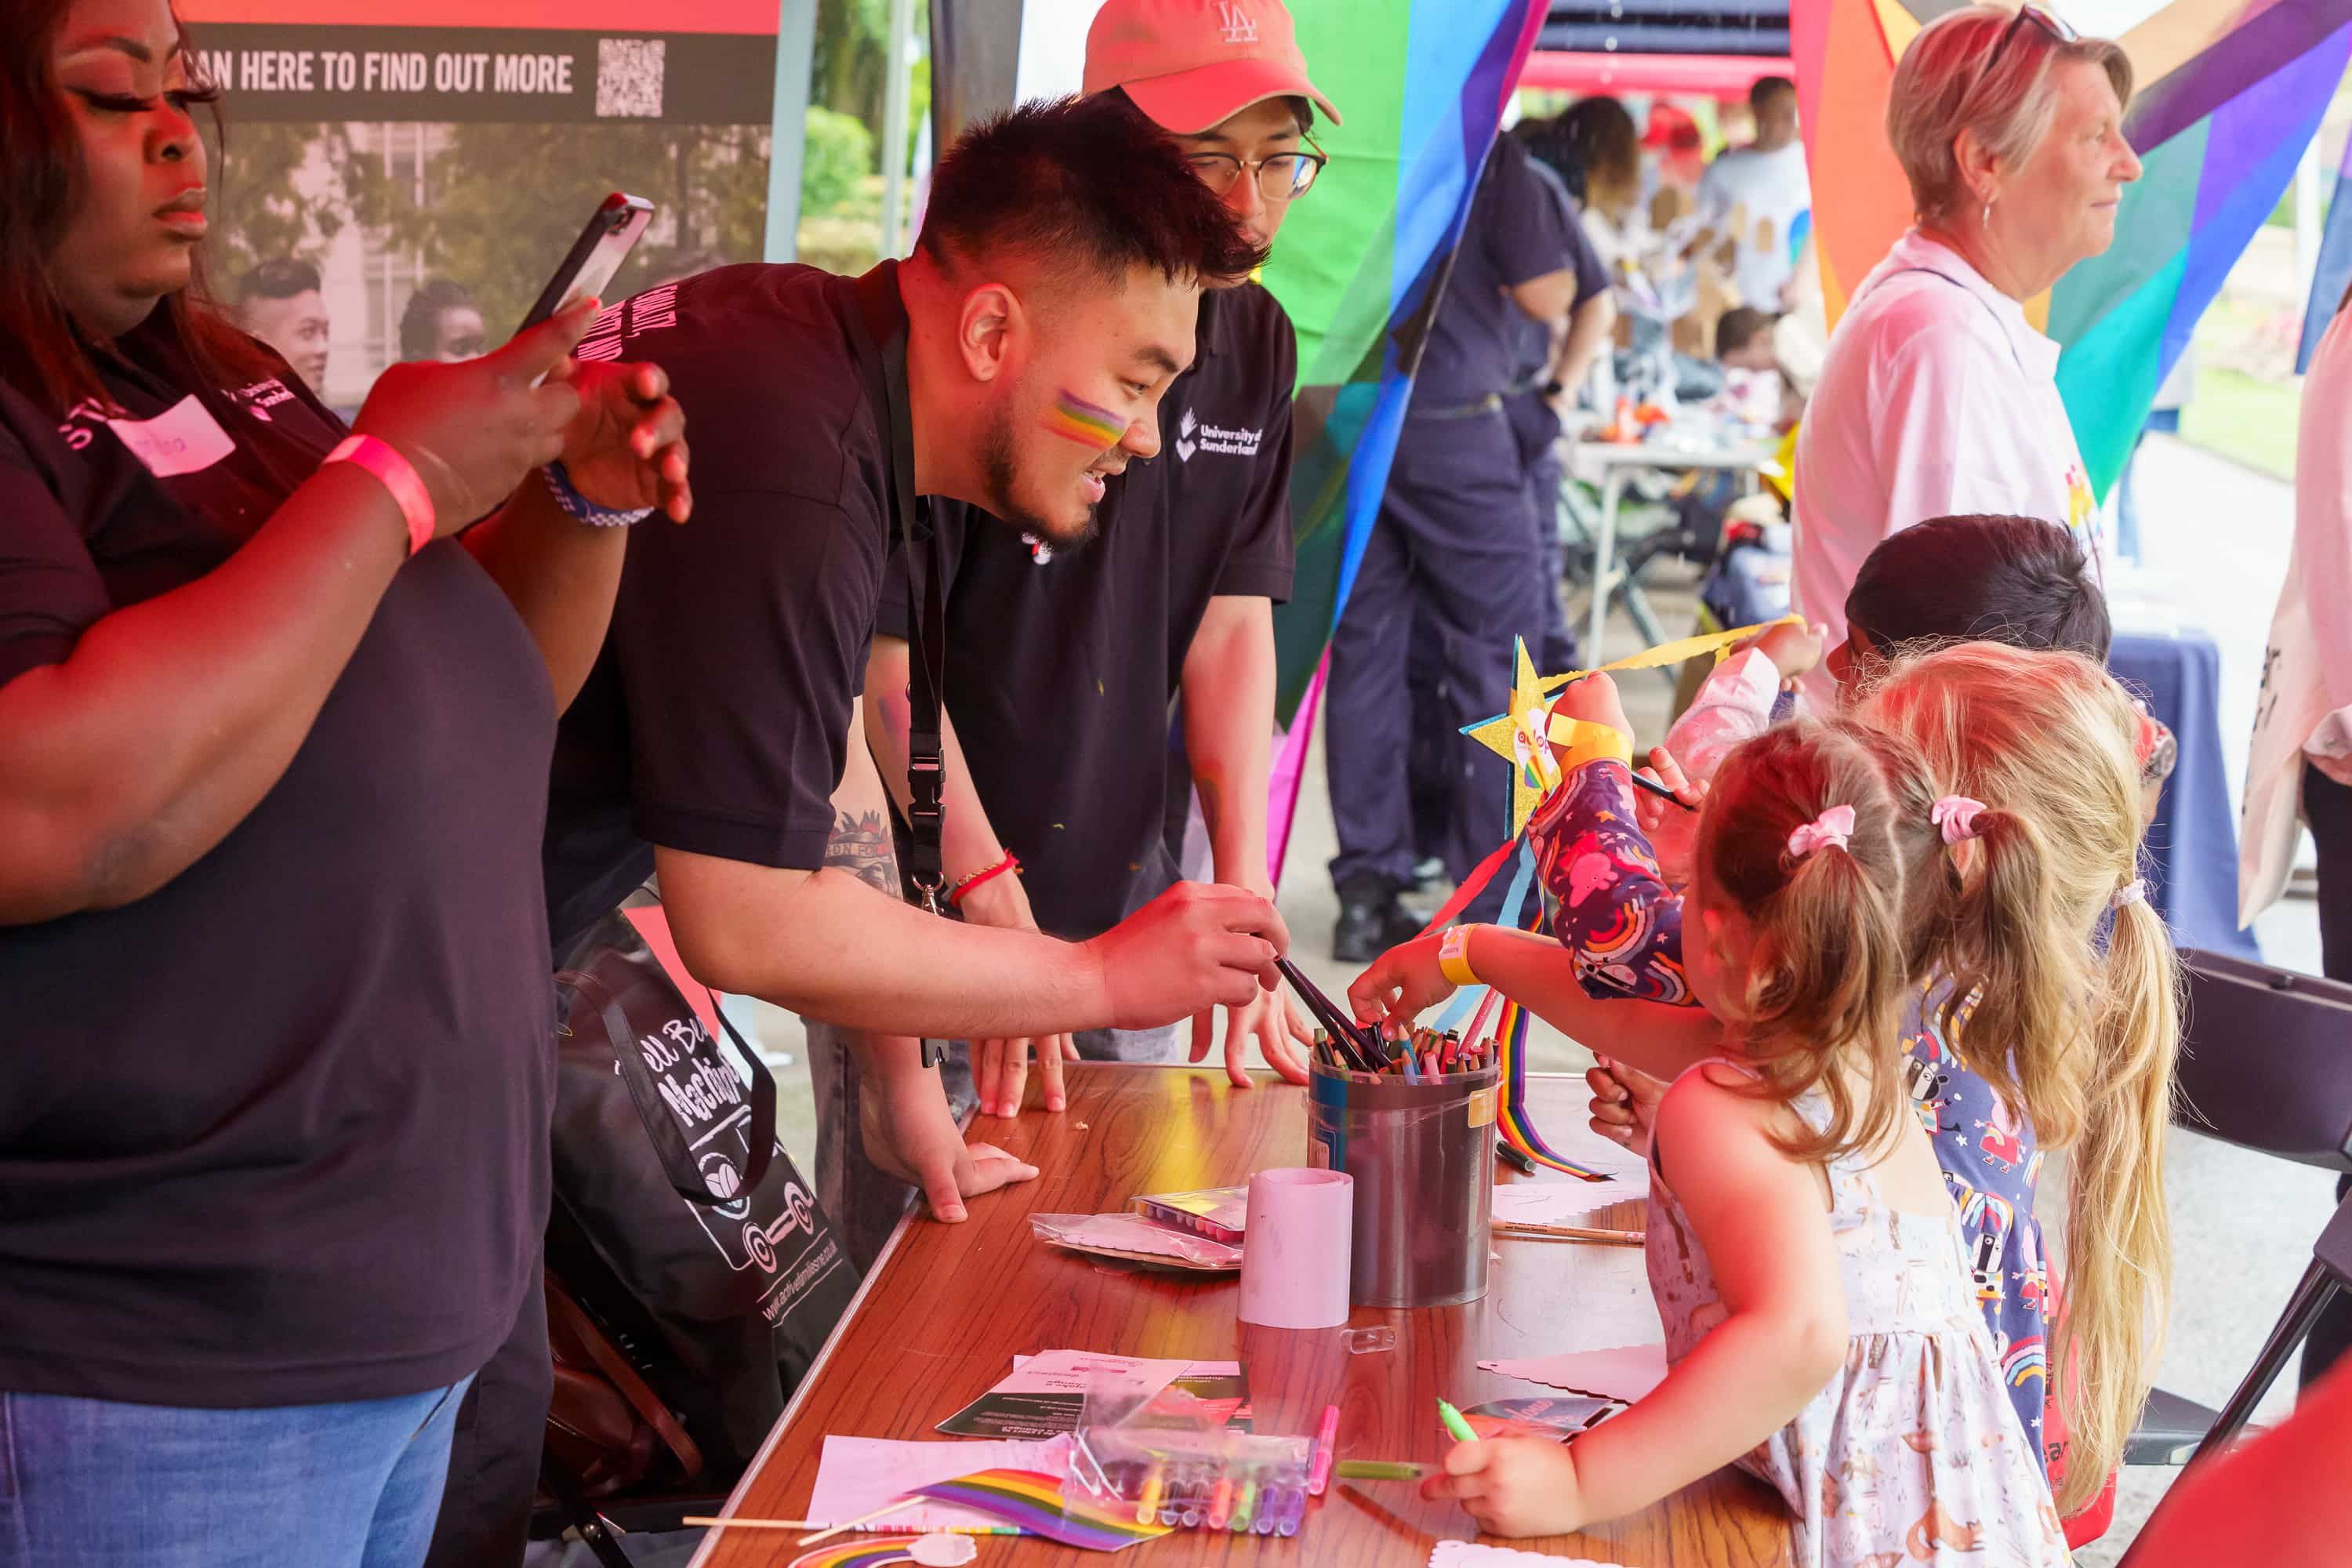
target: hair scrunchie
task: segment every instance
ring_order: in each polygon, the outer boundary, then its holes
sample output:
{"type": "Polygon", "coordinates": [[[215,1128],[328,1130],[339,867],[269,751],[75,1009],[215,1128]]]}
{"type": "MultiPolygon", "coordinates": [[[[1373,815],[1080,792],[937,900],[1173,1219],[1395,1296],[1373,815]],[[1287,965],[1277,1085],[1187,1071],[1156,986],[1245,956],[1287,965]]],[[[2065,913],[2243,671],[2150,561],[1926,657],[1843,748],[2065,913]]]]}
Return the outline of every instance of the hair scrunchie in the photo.
{"type": "Polygon", "coordinates": [[[1959,795],[1950,795],[1937,800],[1932,805],[1930,815],[1931,823],[1939,829],[1942,841],[1948,847],[1978,837],[1977,819],[1988,808],[1984,803],[1959,795]]]}
{"type": "Polygon", "coordinates": [[[1850,803],[1827,807],[1814,821],[1801,826],[1792,831],[1788,841],[1788,853],[1792,859],[1801,860],[1821,847],[1850,850],[1850,839],[1855,826],[1855,809],[1850,803]]]}

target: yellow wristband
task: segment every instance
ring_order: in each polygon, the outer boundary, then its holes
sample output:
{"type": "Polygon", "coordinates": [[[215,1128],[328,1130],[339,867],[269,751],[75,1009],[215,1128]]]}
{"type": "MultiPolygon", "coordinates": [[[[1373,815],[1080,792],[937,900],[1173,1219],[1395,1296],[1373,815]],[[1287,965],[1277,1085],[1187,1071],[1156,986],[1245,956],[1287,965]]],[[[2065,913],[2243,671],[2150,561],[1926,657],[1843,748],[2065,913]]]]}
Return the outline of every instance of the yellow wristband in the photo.
{"type": "Polygon", "coordinates": [[[1549,720],[1547,734],[1554,747],[1563,774],[1586,763],[1601,759],[1614,760],[1631,766],[1632,750],[1628,737],[1613,726],[1554,713],[1549,720]]]}
{"type": "Polygon", "coordinates": [[[1451,928],[1444,934],[1438,952],[1439,966],[1444,978],[1458,988],[1481,984],[1468,960],[1467,946],[1474,926],[1463,925],[1451,928]]]}

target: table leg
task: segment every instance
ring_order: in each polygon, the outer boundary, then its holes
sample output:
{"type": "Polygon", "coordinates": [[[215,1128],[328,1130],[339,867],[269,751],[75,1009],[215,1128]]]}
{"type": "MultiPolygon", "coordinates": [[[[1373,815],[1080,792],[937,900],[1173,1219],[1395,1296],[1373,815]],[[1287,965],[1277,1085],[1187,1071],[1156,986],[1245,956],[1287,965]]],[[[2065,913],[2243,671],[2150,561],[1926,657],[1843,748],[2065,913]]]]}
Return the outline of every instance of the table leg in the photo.
{"type": "Polygon", "coordinates": [[[1610,592],[1609,577],[1613,568],[1614,538],[1627,469],[1612,465],[1604,479],[1600,521],[1595,533],[1591,605],[1586,642],[1579,656],[1585,668],[1597,668],[1602,661],[1602,637],[1608,613],[1610,592]]]}

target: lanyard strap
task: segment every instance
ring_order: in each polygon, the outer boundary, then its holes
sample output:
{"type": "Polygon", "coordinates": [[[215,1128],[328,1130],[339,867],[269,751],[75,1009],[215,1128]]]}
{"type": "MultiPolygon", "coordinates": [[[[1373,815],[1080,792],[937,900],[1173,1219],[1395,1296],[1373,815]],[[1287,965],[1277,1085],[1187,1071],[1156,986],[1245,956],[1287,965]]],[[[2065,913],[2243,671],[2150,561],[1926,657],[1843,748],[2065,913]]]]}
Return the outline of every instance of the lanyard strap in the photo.
{"type": "Polygon", "coordinates": [[[935,533],[915,491],[911,419],[908,389],[906,319],[897,291],[894,264],[885,262],[856,279],[863,331],[854,334],[873,411],[887,445],[891,472],[891,534],[903,544],[912,647],[910,658],[908,774],[909,877],[927,910],[941,914],[945,881],[941,847],[944,772],[940,716],[945,641],[944,587],[935,557],[935,533]]]}

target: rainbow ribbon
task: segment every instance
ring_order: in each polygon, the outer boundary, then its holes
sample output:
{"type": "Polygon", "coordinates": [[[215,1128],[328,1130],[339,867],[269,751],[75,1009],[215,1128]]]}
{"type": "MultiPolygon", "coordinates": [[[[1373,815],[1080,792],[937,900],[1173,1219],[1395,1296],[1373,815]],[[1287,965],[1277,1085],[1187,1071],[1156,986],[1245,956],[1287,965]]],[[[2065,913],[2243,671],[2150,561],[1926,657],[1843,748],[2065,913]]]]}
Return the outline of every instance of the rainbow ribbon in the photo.
{"type": "MultiPolygon", "coordinates": [[[[1507,1142],[1544,1166],[1594,1183],[1608,1179],[1606,1173],[1577,1164],[1553,1152],[1536,1129],[1526,1101],[1526,1052],[1530,1019],[1525,1007],[1504,996],[1494,1036],[1498,1047],[1498,1131],[1507,1142]]],[[[1462,910],[1484,889],[1516,848],[1517,863],[1497,922],[1534,932],[1542,930],[1545,917],[1542,899],[1530,897],[1535,879],[1535,851],[1524,834],[1490,855],[1459,888],[1423,933],[1452,925],[1462,910]]],[[[1476,1041],[1488,1010],[1500,994],[1487,986],[1461,990],[1434,1024],[1441,1030],[1454,1027],[1475,1008],[1477,1020],[1465,1037],[1476,1041]]]]}
{"type": "Polygon", "coordinates": [[[1035,1471],[995,1468],[916,1489],[914,1494],[982,1512],[1057,1542],[1086,1550],[1113,1552],[1170,1533],[1169,1526],[1137,1523],[1131,1507],[1124,1518],[1080,1500],[1066,1499],[1060,1478],[1035,1471]]]}

